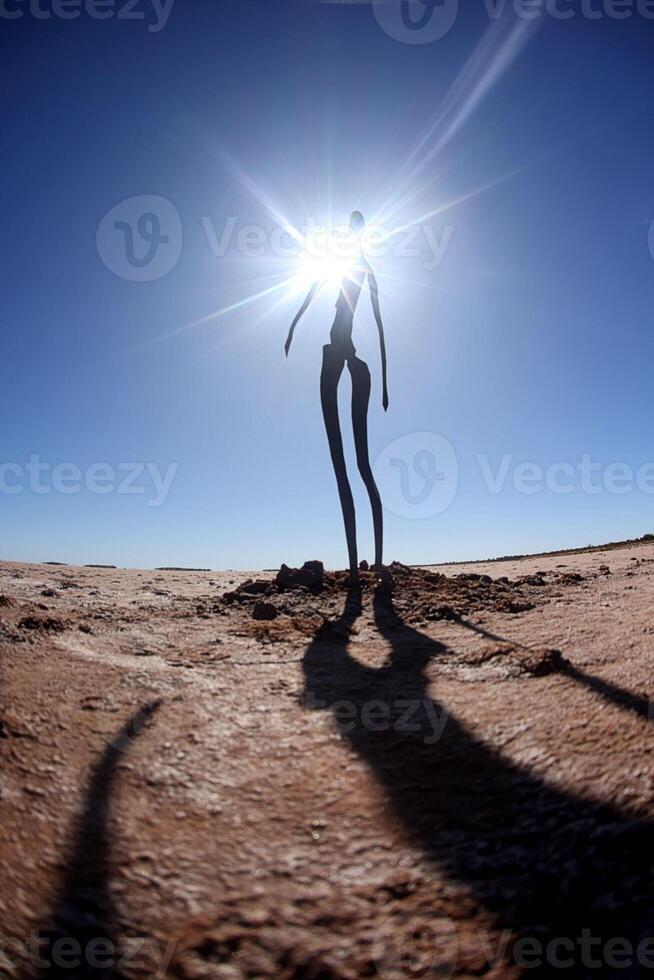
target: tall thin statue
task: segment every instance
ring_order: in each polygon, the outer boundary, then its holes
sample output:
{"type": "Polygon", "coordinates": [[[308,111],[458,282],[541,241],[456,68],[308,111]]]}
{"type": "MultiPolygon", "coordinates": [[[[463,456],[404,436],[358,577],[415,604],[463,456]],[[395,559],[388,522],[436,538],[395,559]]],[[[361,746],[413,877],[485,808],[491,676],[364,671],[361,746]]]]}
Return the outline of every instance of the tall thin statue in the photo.
{"type": "MultiPolygon", "coordinates": [[[[382,371],[382,404],[385,412],[388,408],[386,357],[383,327],[380,310],[377,280],[362,251],[361,238],[365,224],[363,215],[358,211],[353,211],[349,221],[349,231],[353,240],[355,254],[350,267],[344,276],[336,305],[336,312],[330,335],[330,343],[324,346],[320,386],[322,411],[343,514],[349,559],[350,577],[355,582],[358,578],[355,508],[346,468],[338,411],[337,389],[346,361],[350,373],[352,384],[352,422],[358,468],[369,495],[372,512],[375,544],[375,569],[382,572],[383,530],[382,505],[369,460],[367,418],[371,386],[370,372],[366,363],[358,357],[352,341],[353,317],[366,275],[369,283],[372,306],[379,334],[382,371]]],[[[311,287],[291,325],[285,347],[287,357],[296,325],[313,300],[323,281],[318,279],[311,287]]]]}

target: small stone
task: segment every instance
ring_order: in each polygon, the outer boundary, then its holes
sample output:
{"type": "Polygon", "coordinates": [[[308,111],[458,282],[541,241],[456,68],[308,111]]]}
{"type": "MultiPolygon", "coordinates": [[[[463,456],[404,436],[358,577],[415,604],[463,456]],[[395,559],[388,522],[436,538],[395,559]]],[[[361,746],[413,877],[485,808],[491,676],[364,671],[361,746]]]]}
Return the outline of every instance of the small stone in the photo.
{"type": "Polygon", "coordinates": [[[258,595],[266,593],[269,589],[271,584],[268,580],[247,580],[240,585],[234,590],[238,593],[244,593],[247,595],[258,595]]]}
{"type": "Polygon", "coordinates": [[[279,614],[278,610],[273,603],[265,601],[257,601],[254,606],[252,612],[252,618],[256,620],[262,620],[267,621],[274,620],[279,614]]]}
{"type": "Polygon", "coordinates": [[[19,625],[20,628],[28,630],[48,632],[62,632],[65,628],[65,624],[61,620],[54,617],[41,617],[30,615],[20,620],[19,625]]]}
{"type": "Polygon", "coordinates": [[[290,568],[283,563],[276,577],[275,583],[280,590],[303,588],[316,592],[323,588],[324,567],[321,561],[308,561],[303,564],[302,569],[290,568]]]}

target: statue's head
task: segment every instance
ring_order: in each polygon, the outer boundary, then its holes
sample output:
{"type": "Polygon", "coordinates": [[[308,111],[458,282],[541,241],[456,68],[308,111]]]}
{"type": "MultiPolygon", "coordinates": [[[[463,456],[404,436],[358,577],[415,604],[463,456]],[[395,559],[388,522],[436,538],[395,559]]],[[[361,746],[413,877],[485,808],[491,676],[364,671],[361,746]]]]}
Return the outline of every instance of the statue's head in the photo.
{"type": "Polygon", "coordinates": [[[356,210],[351,213],[349,221],[349,228],[350,232],[358,236],[362,232],[365,225],[365,220],[363,215],[360,211],[356,210]]]}

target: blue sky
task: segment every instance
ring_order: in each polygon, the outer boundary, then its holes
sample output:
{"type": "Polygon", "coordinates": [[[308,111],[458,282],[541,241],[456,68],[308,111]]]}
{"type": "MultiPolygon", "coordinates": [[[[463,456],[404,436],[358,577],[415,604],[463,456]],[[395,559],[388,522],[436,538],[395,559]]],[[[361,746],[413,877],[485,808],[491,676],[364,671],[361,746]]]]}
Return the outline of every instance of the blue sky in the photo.
{"type": "MultiPolygon", "coordinates": [[[[297,261],[268,254],[275,225],[346,221],[352,207],[418,230],[420,255],[388,254],[371,260],[379,280],[389,360],[390,411],[381,411],[379,356],[369,299],[364,293],[355,322],[355,344],[374,376],[369,420],[371,457],[397,461],[376,467],[386,511],[386,559],[426,563],[536,551],[640,535],[654,528],[654,480],[635,475],[654,459],[652,386],[654,267],[647,236],[654,216],[652,99],[654,23],[641,17],[556,20],[546,14],[513,45],[514,13],[492,25],[482,3],[468,5],[445,36],[430,43],[404,43],[384,32],[369,4],[176,0],[163,30],[148,31],[152,9],[142,0],[145,20],[93,19],[83,7],[77,20],[36,19],[25,3],[22,17],[3,23],[5,88],[2,266],[5,286],[0,391],[3,425],[0,507],[1,556],[9,559],[253,569],[319,558],[332,567],[345,565],[345,542],[320,410],[317,381],[332,314],[329,295],[321,295],[299,326],[288,361],[282,347],[299,299],[278,286],[294,275],[297,261]],[[170,271],[146,282],[123,277],[119,262],[127,234],[100,222],[116,205],[145,195],[169,201],[182,227],[165,244],[177,259],[170,271]],[[427,487],[416,459],[433,444],[419,433],[437,433],[453,447],[459,469],[435,459],[444,476],[423,508],[413,505],[427,487]],[[232,240],[223,256],[212,252],[207,227],[220,238],[227,218],[264,235],[263,255],[243,254],[232,240]],[[63,493],[52,467],[69,463],[80,472],[79,491],[63,493]],[[540,467],[542,488],[528,494],[515,467],[529,463],[540,467]],[[437,268],[430,268],[423,227],[448,245],[437,268]],[[546,478],[553,464],[563,464],[571,492],[554,493],[546,478]],[[589,493],[577,469],[590,456],[599,492],[589,493]],[[31,458],[45,465],[37,493],[24,467],[31,458]],[[505,459],[506,481],[492,493],[486,477],[505,459]],[[175,470],[164,500],[150,477],[175,470]],[[616,492],[616,463],[626,464],[635,476],[616,492]],[[103,493],[88,475],[94,464],[106,464],[103,493]],[[118,492],[130,472],[138,493],[118,492]],[[403,469],[411,491],[403,503],[399,485],[403,469]],[[454,499],[439,511],[444,485],[454,499]]],[[[372,535],[363,488],[353,465],[361,557],[371,558],[372,535]]],[[[352,456],[345,380],[342,405],[346,447],[352,456]]],[[[138,204],[121,206],[128,219],[138,204]]]]}

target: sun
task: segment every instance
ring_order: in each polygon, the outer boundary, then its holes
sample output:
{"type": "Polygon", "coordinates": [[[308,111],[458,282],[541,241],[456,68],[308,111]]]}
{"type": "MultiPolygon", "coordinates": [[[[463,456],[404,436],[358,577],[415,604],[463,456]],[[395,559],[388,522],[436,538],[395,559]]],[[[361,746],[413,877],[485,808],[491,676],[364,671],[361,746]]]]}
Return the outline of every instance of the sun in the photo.
{"type": "Polygon", "coordinates": [[[304,253],[300,258],[299,265],[296,277],[299,286],[308,288],[315,283],[319,282],[333,288],[340,288],[344,279],[351,273],[353,263],[351,258],[345,258],[329,254],[317,256],[304,253]]]}

